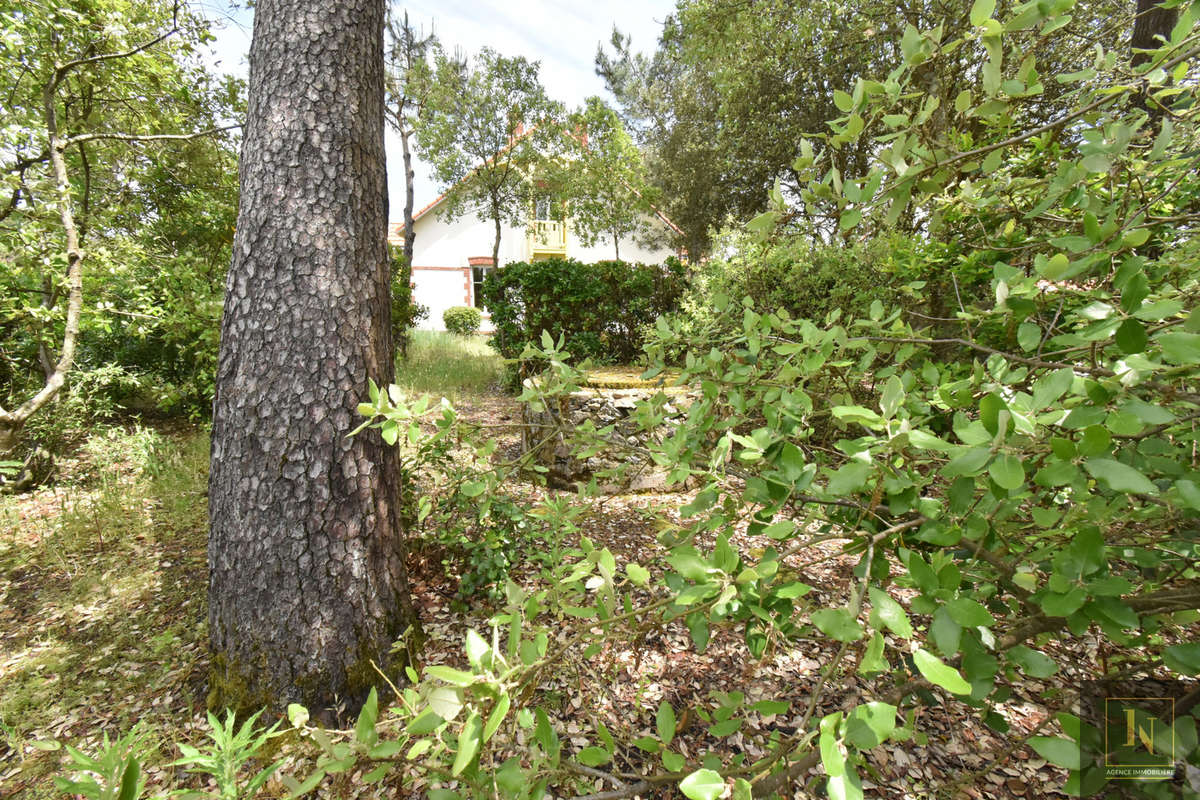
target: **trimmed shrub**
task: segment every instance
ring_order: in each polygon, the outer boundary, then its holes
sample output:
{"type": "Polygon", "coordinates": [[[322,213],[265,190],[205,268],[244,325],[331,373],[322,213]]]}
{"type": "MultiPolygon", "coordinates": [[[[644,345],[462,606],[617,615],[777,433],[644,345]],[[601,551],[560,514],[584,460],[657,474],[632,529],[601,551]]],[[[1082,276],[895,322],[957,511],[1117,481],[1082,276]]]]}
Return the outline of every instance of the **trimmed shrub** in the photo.
{"type": "Polygon", "coordinates": [[[685,284],[685,267],[672,257],[661,266],[609,261],[587,264],[567,259],[549,259],[528,263],[512,263],[489,275],[483,286],[483,295],[496,330],[491,343],[505,358],[518,358],[527,343],[539,341],[543,329],[556,338],[565,333],[567,350],[577,359],[589,358],[600,363],[630,363],[642,355],[643,329],[658,317],[676,309],[685,284]]]}
{"type": "Polygon", "coordinates": [[[465,336],[475,333],[480,327],[482,320],[481,312],[477,308],[468,306],[455,306],[445,310],[443,314],[443,321],[446,329],[449,333],[465,336]]]}

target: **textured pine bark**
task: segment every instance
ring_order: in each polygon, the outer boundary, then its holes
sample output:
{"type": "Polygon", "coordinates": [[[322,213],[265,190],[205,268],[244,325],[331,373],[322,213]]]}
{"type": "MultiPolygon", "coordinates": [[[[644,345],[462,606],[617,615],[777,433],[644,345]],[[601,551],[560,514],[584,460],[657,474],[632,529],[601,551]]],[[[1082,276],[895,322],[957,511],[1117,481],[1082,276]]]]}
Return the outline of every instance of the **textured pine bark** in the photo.
{"type": "Polygon", "coordinates": [[[386,228],[387,207],[383,139],[383,0],[258,0],[251,49],[249,107],[240,165],[241,202],[222,323],[212,439],[209,552],[209,619],[213,664],[209,705],[243,708],[299,702],[318,712],[342,705],[352,713],[376,678],[371,660],[386,669],[389,647],[411,619],[398,500],[399,460],[373,430],[348,439],[369,376],[384,385],[393,378],[386,228]]]}

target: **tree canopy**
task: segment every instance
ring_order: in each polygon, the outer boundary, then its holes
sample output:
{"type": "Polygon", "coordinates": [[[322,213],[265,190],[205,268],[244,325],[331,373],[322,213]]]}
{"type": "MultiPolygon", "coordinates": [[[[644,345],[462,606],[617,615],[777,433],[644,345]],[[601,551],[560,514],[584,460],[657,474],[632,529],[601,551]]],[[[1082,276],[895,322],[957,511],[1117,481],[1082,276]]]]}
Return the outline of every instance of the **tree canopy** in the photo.
{"type": "Polygon", "coordinates": [[[227,244],[232,233],[232,205],[235,195],[231,139],[223,132],[241,102],[238,82],[212,78],[200,63],[196,49],[210,38],[205,23],[179,4],[114,2],[101,3],[10,3],[0,8],[6,23],[0,42],[6,102],[0,138],[0,169],[6,201],[0,213],[0,300],[7,344],[0,369],[6,411],[0,413],[0,450],[7,450],[33,414],[55,396],[80,358],[89,367],[113,366],[129,372],[154,371],[196,396],[211,384],[194,338],[216,345],[211,330],[227,244]],[[162,272],[156,261],[177,258],[177,270],[162,272]]]}
{"type": "Polygon", "coordinates": [[[560,128],[561,107],[547,96],[538,78],[539,64],[520,57],[506,57],[485,46],[471,63],[442,54],[437,59],[436,74],[425,114],[417,125],[417,141],[421,154],[432,164],[436,178],[441,182],[445,196],[440,213],[451,217],[469,213],[494,223],[493,263],[498,266],[502,222],[520,226],[528,219],[535,192],[536,166],[563,145],[560,128]]]}

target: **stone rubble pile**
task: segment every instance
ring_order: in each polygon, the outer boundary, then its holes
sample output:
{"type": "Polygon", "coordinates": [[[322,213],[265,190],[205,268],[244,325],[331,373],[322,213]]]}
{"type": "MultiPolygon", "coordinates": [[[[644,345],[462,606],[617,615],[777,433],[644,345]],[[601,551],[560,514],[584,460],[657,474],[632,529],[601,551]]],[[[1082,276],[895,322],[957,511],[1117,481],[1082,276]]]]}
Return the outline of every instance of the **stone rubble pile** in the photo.
{"type": "Polygon", "coordinates": [[[548,469],[547,478],[551,486],[568,487],[589,481],[598,473],[625,465],[624,475],[619,478],[605,475],[598,476],[601,490],[606,493],[654,491],[664,488],[667,474],[655,466],[645,451],[652,439],[661,440],[684,415],[691,399],[676,388],[661,389],[656,387],[643,389],[616,389],[588,388],[559,398],[559,407],[535,412],[529,403],[522,407],[522,448],[524,452],[535,451],[535,460],[548,469]],[[594,456],[583,459],[572,457],[565,435],[590,419],[597,429],[613,425],[614,429],[609,438],[610,444],[594,456]],[[631,416],[639,401],[650,399],[663,392],[669,398],[663,408],[667,419],[654,430],[643,431],[631,416]]]}

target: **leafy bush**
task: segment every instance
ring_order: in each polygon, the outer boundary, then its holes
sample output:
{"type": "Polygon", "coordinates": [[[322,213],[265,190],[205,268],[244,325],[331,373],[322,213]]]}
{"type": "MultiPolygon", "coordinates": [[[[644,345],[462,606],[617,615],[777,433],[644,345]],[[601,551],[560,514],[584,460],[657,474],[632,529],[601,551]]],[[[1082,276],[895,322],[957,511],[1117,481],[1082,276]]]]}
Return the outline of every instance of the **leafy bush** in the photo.
{"type": "Polygon", "coordinates": [[[407,359],[412,328],[429,315],[429,308],[415,301],[413,289],[411,265],[404,256],[402,248],[389,247],[392,260],[391,308],[391,319],[393,342],[397,354],[401,360],[407,359]]]}
{"type": "Polygon", "coordinates": [[[685,269],[677,259],[671,258],[661,266],[609,261],[588,264],[566,259],[549,259],[527,263],[512,263],[489,275],[483,286],[483,295],[496,330],[491,343],[506,358],[517,359],[527,343],[537,342],[543,330],[555,337],[565,334],[570,341],[571,353],[577,359],[589,358],[600,363],[630,363],[640,356],[644,327],[663,314],[676,309],[683,289],[685,269]]]}
{"type": "Polygon", "coordinates": [[[467,306],[457,306],[446,309],[443,315],[443,321],[447,331],[455,335],[468,336],[474,334],[480,327],[482,320],[482,315],[478,308],[467,306]]]}
{"type": "Polygon", "coordinates": [[[534,454],[525,452],[512,461],[493,461],[496,443],[480,436],[478,427],[460,420],[448,400],[431,407],[429,394],[410,401],[396,385],[384,394],[371,382],[371,402],[359,407],[364,414],[388,417],[380,426],[385,442],[403,446],[403,499],[409,521],[407,533],[411,547],[438,556],[449,574],[458,574],[457,606],[478,605],[480,600],[502,598],[509,571],[519,564],[529,567],[557,565],[564,523],[579,513],[580,509],[552,503],[555,513],[538,517],[530,514],[528,507],[504,488],[507,480],[530,463],[534,454]],[[411,419],[433,415],[433,434],[423,433],[419,426],[400,427],[401,414],[411,419]],[[458,451],[466,444],[467,456],[458,451]]]}
{"type": "Polygon", "coordinates": [[[804,237],[792,236],[766,241],[747,232],[724,231],[715,242],[714,256],[695,268],[682,304],[683,312],[694,320],[714,315],[714,296],[724,295],[735,300],[749,297],[757,309],[785,309],[794,317],[821,321],[836,308],[848,316],[864,316],[874,300],[890,306],[899,299],[891,258],[894,250],[906,244],[901,237],[877,238],[868,241],[830,244],[804,237]]]}

